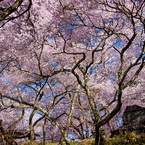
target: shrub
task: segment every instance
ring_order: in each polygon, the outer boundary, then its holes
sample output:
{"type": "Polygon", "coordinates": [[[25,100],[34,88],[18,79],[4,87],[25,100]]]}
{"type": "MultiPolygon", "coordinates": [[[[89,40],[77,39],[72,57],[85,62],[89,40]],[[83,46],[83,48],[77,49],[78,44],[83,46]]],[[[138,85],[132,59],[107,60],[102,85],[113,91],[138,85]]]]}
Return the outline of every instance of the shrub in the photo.
{"type": "Polygon", "coordinates": [[[115,138],[116,137],[112,138],[107,138],[106,141],[106,145],[145,145],[145,144],[142,143],[145,143],[145,134],[137,135],[135,131],[131,132],[125,132],[125,134],[121,133],[115,138]]]}

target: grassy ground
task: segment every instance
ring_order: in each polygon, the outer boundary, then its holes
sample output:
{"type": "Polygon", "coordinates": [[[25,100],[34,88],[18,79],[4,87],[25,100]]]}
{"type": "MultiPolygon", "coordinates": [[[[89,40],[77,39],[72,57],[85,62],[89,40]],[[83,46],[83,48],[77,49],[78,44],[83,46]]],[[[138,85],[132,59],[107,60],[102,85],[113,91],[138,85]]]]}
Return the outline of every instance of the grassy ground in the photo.
{"type": "MultiPolygon", "coordinates": [[[[29,140],[24,143],[20,143],[19,145],[41,145],[43,144],[35,141],[31,141],[31,143],[29,140]]],[[[45,145],[58,145],[58,143],[48,143],[45,145]]]]}
{"type": "MultiPolygon", "coordinates": [[[[131,143],[133,142],[128,143],[130,142],[126,143],[117,142],[115,141],[114,143],[115,138],[112,139],[104,145],[145,145],[145,143],[140,143],[142,142],[138,143],[137,142],[135,143],[131,143]]],[[[71,142],[70,145],[94,145],[94,139],[86,139],[88,140],[84,140],[77,142],[71,142]]],[[[41,145],[43,144],[34,141],[32,142],[26,142],[19,145],[41,145]]],[[[45,145],[59,145],[59,143],[48,143],[45,145]]],[[[65,143],[63,144],[65,145],[65,143]]]]}
{"type": "MultiPolygon", "coordinates": [[[[130,132],[132,133],[127,133],[118,135],[117,137],[111,138],[107,138],[106,141],[105,145],[145,145],[145,134],[142,134],[138,135],[134,132],[130,132]]],[[[69,144],[72,145],[94,145],[95,139],[93,138],[91,139],[87,139],[76,142],[74,142],[74,141],[69,144]]],[[[26,143],[22,143],[18,145],[42,145],[42,144],[35,141],[31,142],[29,141],[24,142],[26,143]]],[[[48,143],[45,145],[57,145],[60,143],[48,143]]],[[[65,143],[63,144],[65,145],[65,143]]]]}
{"type": "MultiPolygon", "coordinates": [[[[92,138],[93,139],[88,139],[76,142],[75,141],[70,143],[70,145],[94,145],[94,139],[92,138]]],[[[18,144],[21,145],[42,145],[42,144],[35,141],[29,142],[31,141],[27,141],[24,143],[18,144]]],[[[45,145],[57,145],[60,143],[48,143],[45,145]]],[[[65,143],[63,144],[65,145],[65,143]]]]}

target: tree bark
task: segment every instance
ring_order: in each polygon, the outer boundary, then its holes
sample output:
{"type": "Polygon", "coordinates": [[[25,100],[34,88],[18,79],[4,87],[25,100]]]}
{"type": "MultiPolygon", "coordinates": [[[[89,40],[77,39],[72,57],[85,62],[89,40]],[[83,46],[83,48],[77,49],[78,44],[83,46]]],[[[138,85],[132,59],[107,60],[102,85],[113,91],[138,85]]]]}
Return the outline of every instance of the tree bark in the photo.
{"type": "Polygon", "coordinates": [[[29,121],[30,135],[29,139],[32,141],[35,140],[34,127],[32,123],[32,120],[36,111],[37,110],[33,110],[30,116],[29,121]]]}
{"type": "Polygon", "coordinates": [[[45,118],[43,126],[43,145],[47,144],[46,143],[46,118],[45,118]]]}
{"type": "Polygon", "coordinates": [[[100,144],[100,140],[99,129],[96,125],[95,127],[95,135],[96,133],[95,138],[95,145],[99,145],[100,144]]]}
{"type": "Polygon", "coordinates": [[[103,127],[99,127],[101,128],[97,127],[97,124],[95,127],[95,145],[104,145],[105,143],[106,134],[103,127]]]}

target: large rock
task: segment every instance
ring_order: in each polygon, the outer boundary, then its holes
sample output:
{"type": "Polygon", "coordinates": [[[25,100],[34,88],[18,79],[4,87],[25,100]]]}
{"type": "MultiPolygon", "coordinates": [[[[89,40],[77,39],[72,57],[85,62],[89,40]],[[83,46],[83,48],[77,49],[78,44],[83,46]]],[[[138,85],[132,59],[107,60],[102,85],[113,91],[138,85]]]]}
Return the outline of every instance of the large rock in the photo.
{"type": "Polygon", "coordinates": [[[135,105],[131,106],[127,106],[124,112],[123,117],[123,126],[116,130],[112,131],[111,136],[112,137],[119,134],[121,132],[126,132],[124,131],[129,132],[136,131],[138,133],[145,133],[145,108],[135,105]]]}
{"type": "Polygon", "coordinates": [[[145,108],[135,105],[131,106],[127,106],[124,112],[123,117],[123,123],[124,129],[125,127],[127,131],[131,131],[135,130],[140,132],[144,132],[145,130],[145,108]]]}

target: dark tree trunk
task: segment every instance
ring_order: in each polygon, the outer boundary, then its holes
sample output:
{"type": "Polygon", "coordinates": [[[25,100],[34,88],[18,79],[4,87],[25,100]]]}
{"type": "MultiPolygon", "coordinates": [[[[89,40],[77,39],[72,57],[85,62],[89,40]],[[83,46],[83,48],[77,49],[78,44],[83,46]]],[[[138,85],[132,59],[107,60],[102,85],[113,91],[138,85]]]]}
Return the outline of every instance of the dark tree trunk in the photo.
{"type": "Polygon", "coordinates": [[[95,145],[99,145],[100,141],[99,128],[95,126],[95,135],[96,133],[95,138],[95,145]]]}
{"type": "Polygon", "coordinates": [[[105,143],[105,141],[106,135],[104,130],[103,127],[98,128],[100,127],[95,127],[95,145],[104,145],[105,143]]]}

